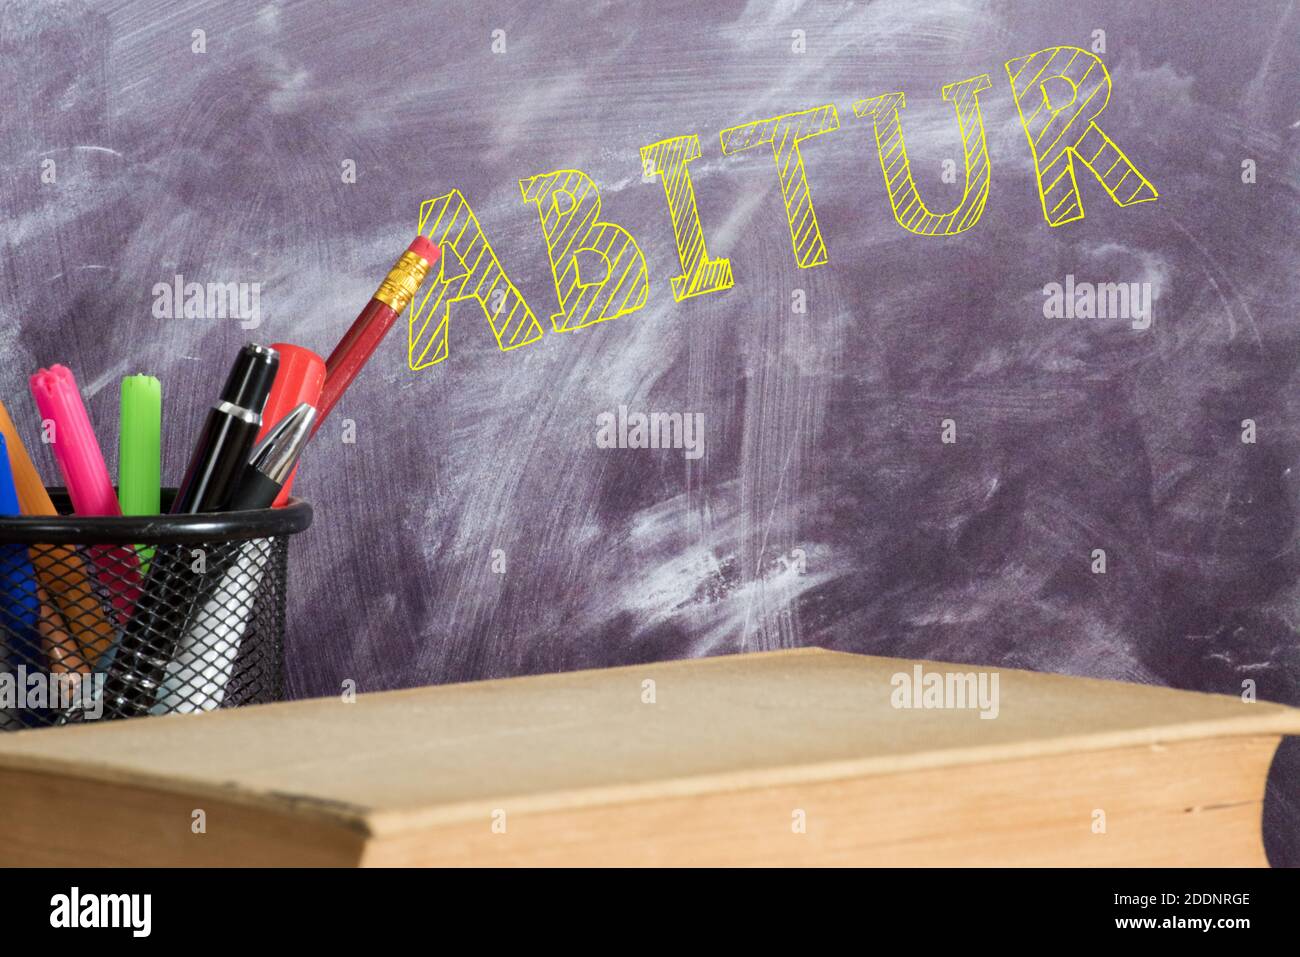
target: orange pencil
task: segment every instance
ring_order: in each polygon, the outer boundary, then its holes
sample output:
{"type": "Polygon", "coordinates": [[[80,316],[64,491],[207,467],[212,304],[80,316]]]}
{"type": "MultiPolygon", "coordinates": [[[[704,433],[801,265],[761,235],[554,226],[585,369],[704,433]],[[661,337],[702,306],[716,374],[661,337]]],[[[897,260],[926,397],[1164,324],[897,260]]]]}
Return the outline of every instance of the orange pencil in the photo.
{"type": "MultiPolygon", "coordinates": [[[[43,591],[52,600],[75,639],[51,625],[42,629],[46,654],[53,672],[88,672],[94,661],[112,646],[115,632],[94,594],[84,561],[72,546],[47,546],[32,546],[30,557],[43,591]]],[[[4,405],[0,401],[0,429],[6,441],[20,507],[24,515],[52,516],[58,513],[4,405]]]]}

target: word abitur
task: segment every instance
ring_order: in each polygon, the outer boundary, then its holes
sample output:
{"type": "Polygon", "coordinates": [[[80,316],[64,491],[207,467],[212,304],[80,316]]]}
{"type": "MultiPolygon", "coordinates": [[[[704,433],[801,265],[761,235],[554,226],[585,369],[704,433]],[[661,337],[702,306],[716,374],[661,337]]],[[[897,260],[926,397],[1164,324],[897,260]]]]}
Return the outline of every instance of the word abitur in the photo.
{"type": "MultiPolygon", "coordinates": [[[[1060,45],[1006,61],[1005,68],[1034,163],[1044,220],[1054,228],[1085,217],[1075,162],[1088,169],[1119,207],[1156,200],[1157,190],[1097,123],[1109,100],[1112,82],[1101,58],[1080,48],[1060,45]]],[[[561,169],[519,180],[523,202],[536,204],[554,278],[559,310],[549,317],[554,332],[569,332],[638,311],[647,303],[650,285],[644,254],[626,228],[603,220],[599,188],[584,171],[561,169]],[[584,276],[578,256],[604,264],[599,278],[584,276]]],[[[475,213],[458,188],[422,203],[419,230],[443,250],[424,297],[409,315],[408,364],[415,371],[447,359],[451,305],[468,300],[477,301],[503,352],[537,342],[546,331],[495,254],[475,213]]],[[[943,86],[942,97],[953,104],[963,145],[965,177],[961,199],[952,210],[938,213],[927,208],[911,175],[900,114],[906,103],[902,91],[875,96],[853,103],[854,115],[872,120],[876,150],[896,224],[922,238],[954,236],[974,228],[983,214],[992,177],[978,95],[993,86],[987,73],[943,86]]],[[[836,106],[829,104],[729,127],[719,134],[722,155],[770,147],[779,181],[797,267],[814,268],[829,263],[829,250],[819,227],[800,145],[840,129],[836,106]]],[[[698,135],[688,134],[665,139],[640,148],[645,177],[661,182],[682,271],[669,282],[674,301],[724,292],[735,284],[730,260],[710,257],[688,165],[703,154],[698,135]]]]}

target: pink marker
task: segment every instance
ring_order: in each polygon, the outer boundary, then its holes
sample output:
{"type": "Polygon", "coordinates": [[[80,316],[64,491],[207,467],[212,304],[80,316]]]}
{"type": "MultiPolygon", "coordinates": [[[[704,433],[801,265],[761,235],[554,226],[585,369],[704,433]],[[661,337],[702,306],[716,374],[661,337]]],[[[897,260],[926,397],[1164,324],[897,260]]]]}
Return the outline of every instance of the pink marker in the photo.
{"type": "MultiPolygon", "coordinates": [[[[64,366],[54,365],[30,377],[30,385],[38,411],[51,434],[51,445],[76,514],[87,516],[120,516],[121,510],[101,450],[72,372],[64,366]]],[[[131,546],[117,545],[90,546],[90,553],[98,571],[98,578],[111,594],[114,608],[120,620],[128,618],[139,593],[139,560],[131,546]]]]}

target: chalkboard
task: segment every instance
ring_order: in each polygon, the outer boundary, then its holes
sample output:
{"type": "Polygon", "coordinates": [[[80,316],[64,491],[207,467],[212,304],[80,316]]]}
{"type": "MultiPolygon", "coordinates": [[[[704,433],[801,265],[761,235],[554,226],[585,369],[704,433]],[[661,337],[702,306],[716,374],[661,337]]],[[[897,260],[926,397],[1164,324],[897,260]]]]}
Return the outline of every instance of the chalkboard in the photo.
{"type": "MultiPolygon", "coordinates": [[[[307,450],[295,491],[315,505],[316,523],[292,548],[287,667],[294,696],[378,689],[801,645],[1113,678],[1300,704],[1296,460],[1299,449],[1296,90],[1300,12],[1293,3],[976,2],[847,4],[498,2],[20,2],[0,4],[5,255],[0,263],[4,402],[31,421],[26,376],[55,361],[77,371],[97,424],[113,425],[120,377],[153,372],[165,385],[165,480],[177,481],[196,428],[236,348],[249,339],[331,349],[439,197],[462,199],[540,330],[520,321],[501,340],[476,300],[454,303],[442,362],[417,352],[400,323],[307,450]],[[1097,122],[1139,176],[1074,163],[1079,199],[1038,193],[1028,94],[1017,103],[1013,63],[1061,47],[1103,62],[1112,88],[1097,122]],[[566,331],[542,215],[564,170],[597,189],[610,244],[631,236],[645,264],[644,297],[619,316],[566,331]],[[695,135],[700,151],[687,165],[708,262],[730,263],[696,279],[712,290],[687,296],[669,189],[642,148],[695,135]],[[916,192],[938,214],[967,202],[974,226],[919,235],[891,208],[894,109],[916,192]],[[943,88],[985,75],[956,93],[978,98],[986,147],[987,202],[974,214],[958,104],[943,88]],[[234,289],[224,315],[190,315],[159,288],[234,289]],[[636,448],[637,414],[668,428],[667,448],[636,448]],[[796,136],[804,183],[793,178],[789,145],[796,136]]],[[[1273,863],[1300,865],[1300,750],[1292,741],[1277,760],[1265,808],[1273,863]]],[[[588,283],[603,267],[588,255],[576,268],[588,283]]]]}

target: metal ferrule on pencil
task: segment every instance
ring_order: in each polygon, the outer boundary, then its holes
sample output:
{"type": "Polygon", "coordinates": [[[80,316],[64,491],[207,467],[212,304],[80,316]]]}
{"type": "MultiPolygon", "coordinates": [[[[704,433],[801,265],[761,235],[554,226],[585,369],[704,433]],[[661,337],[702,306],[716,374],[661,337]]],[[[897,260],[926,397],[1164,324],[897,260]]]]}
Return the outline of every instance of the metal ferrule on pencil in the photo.
{"type": "Polygon", "coordinates": [[[407,250],[402,255],[380,285],[373,297],[389,306],[399,314],[406,309],[425,279],[431,267],[431,262],[415,252],[407,250]]]}

